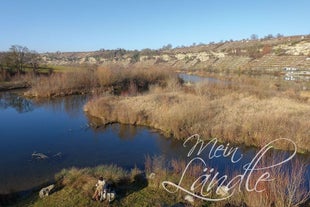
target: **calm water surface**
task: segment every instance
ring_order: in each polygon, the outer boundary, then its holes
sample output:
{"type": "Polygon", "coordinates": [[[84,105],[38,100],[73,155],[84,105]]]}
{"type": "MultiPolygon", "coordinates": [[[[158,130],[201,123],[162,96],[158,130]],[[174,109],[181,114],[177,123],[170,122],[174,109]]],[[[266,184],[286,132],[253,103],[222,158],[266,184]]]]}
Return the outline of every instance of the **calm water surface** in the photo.
{"type": "MultiPolygon", "coordinates": [[[[157,155],[164,156],[168,161],[172,158],[186,158],[187,149],[182,146],[183,142],[167,138],[155,131],[145,127],[135,127],[127,125],[114,124],[109,126],[96,128],[91,126],[95,121],[86,117],[82,109],[89,96],[73,96],[42,101],[30,100],[22,97],[19,91],[12,92],[0,92],[0,190],[0,194],[25,190],[35,187],[51,180],[57,172],[64,168],[77,167],[91,167],[103,164],[114,164],[129,169],[135,166],[143,168],[146,155],[152,156],[157,155]],[[32,152],[38,152],[43,153],[49,157],[47,160],[38,160],[32,159],[32,152]]],[[[242,164],[249,162],[257,150],[252,148],[243,148],[241,152],[245,155],[242,160],[238,165],[232,165],[228,158],[221,158],[209,160],[207,164],[215,167],[218,171],[223,172],[234,169],[241,169],[242,164]]],[[[206,152],[211,149],[209,147],[206,152]]]]}
{"type": "Polygon", "coordinates": [[[176,157],[182,153],[181,143],[171,139],[167,139],[158,133],[145,127],[134,127],[127,125],[122,125],[116,124],[105,127],[95,128],[90,126],[91,121],[86,117],[82,109],[87,100],[87,96],[73,96],[38,102],[25,99],[17,92],[2,92],[0,95],[0,166],[0,193],[12,192],[27,189],[36,186],[53,178],[55,173],[64,168],[73,167],[90,167],[102,164],[115,164],[128,169],[135,166],[143,167],[146,155],[162,155],[168,157],[176,157]],[[38,152],[43,153],[49,157],[49,159],[43,160],[38,160],[32,159],[32,152],[38,152]],[[62,156],[58,156],[60,152],[62,156]]]}
{"type": "Polygon", "coordinates": [[[184,73],[180,73],[179,76],[182,79],[186,82],[194,83],[203,82],[219,83],[223,83],[224,82],[220,80],[215,78],[205,77],[194,75],[192,75],[184,73]]]}

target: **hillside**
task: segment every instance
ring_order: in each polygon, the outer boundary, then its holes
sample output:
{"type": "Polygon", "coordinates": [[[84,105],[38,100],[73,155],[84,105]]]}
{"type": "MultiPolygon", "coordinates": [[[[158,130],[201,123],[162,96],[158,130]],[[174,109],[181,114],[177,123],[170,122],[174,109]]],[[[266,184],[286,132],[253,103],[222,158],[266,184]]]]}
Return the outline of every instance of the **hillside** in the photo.
{"type": "Polygon", "coordinates": [[[126,66],[132,64],[147,66],[157,65],[161,65],[180,70],[185,69],[195,70],[196,69],[202,69],[211,72],[223,72],[254,73],[277,73],[290,71],[287,75],[289,79],[291,73],[295,73],[295,77],[301,76],[309,80],[310,70],[310,35],[306,36],[296,36],[260,39],[256,40],[229,41],[217,43],[203,44],[187,47],[182,47],[170,49],[166,49],[154,50],[146,49],[139,51],[128,51],[123,49],[111,50],[103,50],[91,52],[67,52],[47,53],[41,54],[44,61],[49,65],[61,65],[92,64],[105,64],[118,63],[126,66]]]}

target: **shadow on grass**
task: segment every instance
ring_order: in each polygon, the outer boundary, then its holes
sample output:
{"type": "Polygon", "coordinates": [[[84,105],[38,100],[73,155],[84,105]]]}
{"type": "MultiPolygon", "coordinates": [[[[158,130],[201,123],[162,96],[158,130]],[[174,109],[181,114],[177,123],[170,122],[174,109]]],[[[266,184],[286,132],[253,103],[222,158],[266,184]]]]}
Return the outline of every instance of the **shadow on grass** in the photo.
{"type": "Polygon", "coordinates": [[[137,192],[147,187],[148,186],[148,182],[144,173],[140,173],[140,174],[135,175],[133,181],[130,180],[130,178],[123,178],[116,183],[115,184],[114,189],[116,189],[117,196],[117,200],[120,200],[131,194],[135,192],[137,192]]]}
{"type": "Polygon", "coordinates": [[[0,206],[24,206],[26,202],[31,202],[35,200],[39,197],[39,191],[43,188],[48,186],[52,184],[55,184],[55,186],[53,190],[49,193],[51,194],[56,192],[59,191],[65,187],[60,183],[62,182],[48,182],[43,184],[27,190],[21,191],[5,194],[0,194],[0,206]]]}

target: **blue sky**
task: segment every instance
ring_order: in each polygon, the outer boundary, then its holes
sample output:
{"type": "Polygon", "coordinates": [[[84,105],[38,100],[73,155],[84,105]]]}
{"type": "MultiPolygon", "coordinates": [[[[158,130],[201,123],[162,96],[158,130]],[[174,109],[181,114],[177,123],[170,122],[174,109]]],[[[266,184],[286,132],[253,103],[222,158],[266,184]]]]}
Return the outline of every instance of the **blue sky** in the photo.
{"type": "Polygon", "coordinates": [[[260,37],[280,33],[285,35],[310,34],[310,0],[193,0],[0,0],[0,51],[7,51],[11,45],[18,44],[40,52],[69,51],[91,51],[103,48],[108,49],[123,48],[128,49],[159,48],[169,43],[174,46],[189,45],[193,43],[208,43],[212,41],[231,40],[239,40],[245,38],[249,38],[252,34],[256,34],[260,37]]]}

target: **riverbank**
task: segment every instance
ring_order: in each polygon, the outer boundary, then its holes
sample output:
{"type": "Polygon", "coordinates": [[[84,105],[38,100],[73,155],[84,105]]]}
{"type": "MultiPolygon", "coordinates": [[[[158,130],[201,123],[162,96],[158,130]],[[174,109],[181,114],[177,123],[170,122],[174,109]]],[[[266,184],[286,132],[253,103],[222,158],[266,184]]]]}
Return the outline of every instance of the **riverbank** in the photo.
{"type": "Polygon", "coordinates": [[[104,67],[79,69],[61,73],[56,73],[46,77],[39,77],[32,81],[32,86],[30,90],[25,93],[25,96],[32,97],[40,97],[38,98],[64,96],[75,94],[94,93],[102,93],[106,92],[118,95],[122,93],[132,94],[147,90],[150,85],[154,84],[165,85],[167,80],[173,75],[173,73],[163,68],[144,68],[140,67],[126,68],[116,65],[112,65],[104,67]]]}
{"type": "Polygon", "coordinates": [[[14,81],[12,82],[0,82],[0,91],[4,91],[18,89],[22,89],[29,88],[30,86],[30,84],[28,82],[24,81],[14,81]]]}
{"type": "MultiPolygon", "coordinates": [[[[114,122],[138,125],[145,125],[162,130],[164,134],[180,139],[184,139],[194,134],[200,134],[205,140],[215,137],[219,139],[220,141],[259,147],[263,146],[272,140],[283,137],[293,140],[297,145],[299,152],[309,152],[310,148],[310,143],[307,141],[310,136],[310,119],[310,107],[308,100],[296,98],[298,94],[286,95],[293,92],[288,91],[280,92],[275,89],[258,88],[254,85],[249,85],[235,86],[230,84],[210,83],[206,83],[195,85],[191,87],[184,87],[177,83],[165,88],[155,86],[147,93],[141,95],[131,96],[115,96],[109,95],[92,99],[84,106],[84,110],[90,115],[101,119],[103,124],[114,123],[114,122]]],[[[274,146],[281,149],[288,149],[288,146],[274,146]]]]}
{"type": "MultiPolygon", "coordinates": [[[[25,200],[19,202],[16,206],[40,207],[61,206],[75,206],[79,207],[90,206],[115,206],[120,207],[137,206],[161,206],[198,207],[202,206],[207,207],[238,206],[245,205],[250,207],[261,206],[269,206],[273,203],[277,206],[289,206],[287,207],[299,206],[307,201],[309,197],[309,193],[305,187],[303,182],[303,178],[305,171],[305,164],[295,161],[282,167],[268,170],[272,178],[276,178],[271,182],[261,183],[259,188],[265,190],[262,192],[248,192],[242,184],[239,190],[232,192],[233,196],[228,199],[210,202],[204,201],[200,198],[195,198],[182,190],[174,191],[176,189],[167,185],[163,186],[163,182],[166,181],[177,184],[181,177],[182,172],[186,171],[181,183],[181,187],[206,198],[222,198],[224,194],[216,191],[218,184],[213,183],[209,180],[206,181],[205,186],[200,188],[196,182],[195,190],[191,189],[191,186],[201,175],[205,166],[198,164],[192,164],[186,168],[187,162],[173,159],[169,162],[162,157],[146,157],[144,170],[134,168],[128,171],[114,165],[102,165],[92,168],[77,168],[65,169],[55,175],[55,188],[48,197],[42,198],[38,198],[38,192],[36,192],[25,200]],[[115,200],[110,203],[103,201],[103,203],[98,202],[91,199],[94,192],[97,179],[101,176],[106,179],[116,194],[115,200]],[[286,169],[288,166],[291,170],[289,174],[286,169]],[[174,192],[168,193],[167,188],[174,192]],[[208,184],[212,187],[207,189],[208,184]],[[287,196],[288,191],[291,196],[287,196]]],[[[251,185],[255,184],[257,178],[262,175],[262,172],[258,171],[253,173],[251,180],[251,185]]],[[[229,172],[227,175],[229,179],[233,178],[239,172],[229,172]]],[[[264,160],[269,163],[270,161],[264,160]]]]}
{"type": "MultiPolygon", "coordinates": [[[[159,157],[154,159],[148,158],[147,164],[149,166],[143,171],[137,168],[134,168],[128,171],[114,165],[102,165],[92,168],[84,168],[80,169],[76,168],[66,169],[55,175],[55,189],[50,196],[41,199],[36,192],[26,200],[20,202],[15,206],[41,207],[39,206],[82,206],[115,206],[119,207],[134,206],[172,206],[176,204],[184,206],[185,202],[183,198],[184,193],[170,194],[162,187],[161,182],[165,179],[171,179],[175,180],[182,166],[180,165],[173,165],[180,168],[177,170],[168,172],[164,165],[165,161],[159,157]],[[116,194],[116,199],[108,205],[107,201],[100,202],[91,200],[92,196],[95,191],[95,185],[97,182],[99,176],[103,176],[106,181],[111,185],[116,194]]],[[[189,167],[192,171],[192,175],[198,176],[198,167],[195,172],[193,167],[189,167]]],[[[202,201],[195,201],[196,206],[202,206],[202,201]]],[[[185,183],[193,182],[193,180],[186,178],[185,183]]]]}

